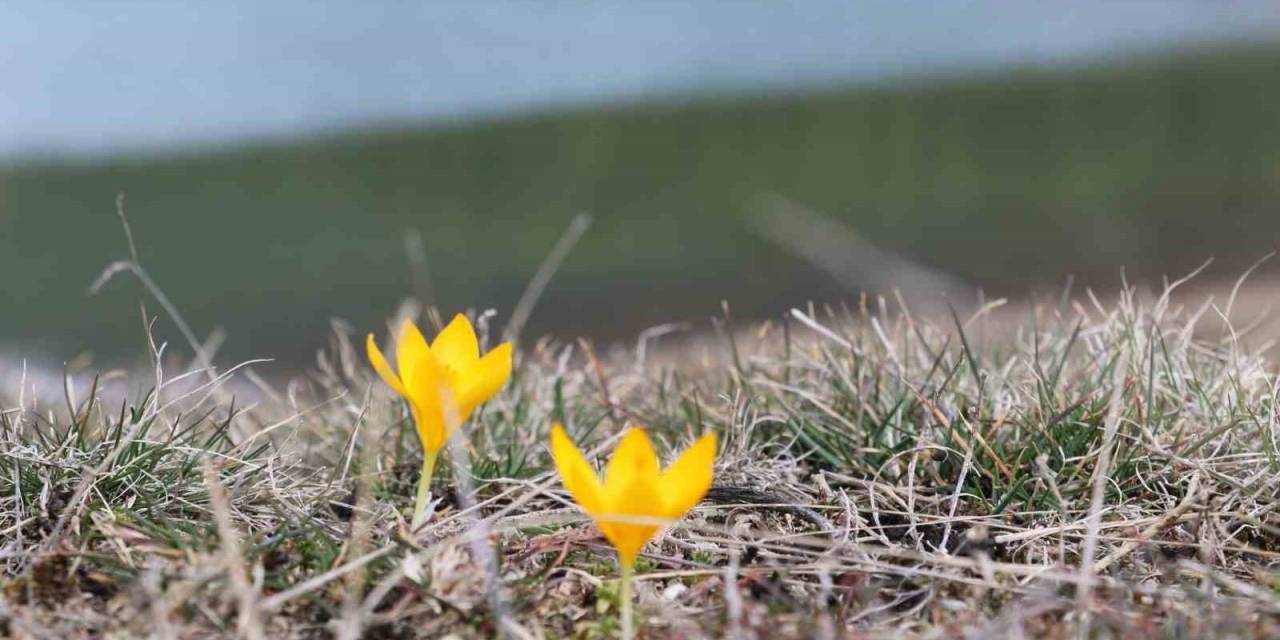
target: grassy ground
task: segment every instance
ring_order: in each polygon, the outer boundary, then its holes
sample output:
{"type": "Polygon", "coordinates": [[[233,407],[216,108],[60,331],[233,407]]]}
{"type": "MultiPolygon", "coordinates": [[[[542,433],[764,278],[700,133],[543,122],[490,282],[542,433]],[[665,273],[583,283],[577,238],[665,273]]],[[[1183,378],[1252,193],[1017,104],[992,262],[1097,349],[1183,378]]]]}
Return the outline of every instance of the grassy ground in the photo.
{"type": "Polygon", "coordinates": [[[51,360],[66,359],[87,348],[106,354],[136,353],[137,315],[132,296],[114,287],[88,301],[82,292],[104,264],[123,255],[113,211],[116,193],[125,192],[145,263],[205,337],[217,324],[228,330],[230,358],[269,356],[304,362],[332,316],[368,326],[389,313],[407,291],[451,309],[471,305],[511,309],[525,280],[574,214],[589,210],[596,219],[547,294],[540,328],[623,337],[658,322],[711,316],[726,297],[742,317],[770,317],[836,290],[835,282],[760,237],[749,221],[762,195],[777,193],[846,224],[872,242],[1001,294],[1074,276],[1112,286],[1122,264],[1134,278],[1184,271],[1213,254],[1232,275],[1275,245],[1280,229],[1280,133],[1273,106],[1280,101],[1280,47],[1259,47],[1064,69],[1026,69],[1013,73],[917,84],[840,88],[825,92],[591,109],[445,127],[414,128],[160,156],[24,162],[0,167],[0,294],[0,335],[32,352],[43,337],[51,360]],[[405,233],[420,231],[430,285],[406,265],[405,233]]]}
{"type": "Polygon", "coordinates": [[[1280,633],[1280,525],[1274,488],[1278,472],[1274,367],[1255,355],[1247,335],[1195,329],[1217,315],[1213,306],[1185,308],[1126,292],[1115,303],[1047,302],[1033,306],[1011,328],[984,315],[934,323],[875,307],[843,311],[803,310],[752,331],[700,337],[669,336],[610,351],[548,341],[522,344],[513,381],[472,420],[435,487],[439,499],[432,519],[416,534],[403,527],[420,455],[401,403],[373,378],[356,347],[363,333],[336,333],[314,371],[283,388],[232,391],[245,370],[181,375],[157,365],[156,388],[119,405],[106,400],[113,382],[38,401],[18,391],[0,416],[0,546],[5,564],[0,621],[15,637],[359,637],[491,637],[604,638],[616,632],[617,592],[612,552],[560,490],[545,446],[550,421],[563,420],[577,441],[600,454],[630,421],[646,424],[666,455],[708,429],[722,437],[714,489],[701,506],[646,549],[637,594],[645,638],[1019,637],[1274,637],[1280,633]]]}

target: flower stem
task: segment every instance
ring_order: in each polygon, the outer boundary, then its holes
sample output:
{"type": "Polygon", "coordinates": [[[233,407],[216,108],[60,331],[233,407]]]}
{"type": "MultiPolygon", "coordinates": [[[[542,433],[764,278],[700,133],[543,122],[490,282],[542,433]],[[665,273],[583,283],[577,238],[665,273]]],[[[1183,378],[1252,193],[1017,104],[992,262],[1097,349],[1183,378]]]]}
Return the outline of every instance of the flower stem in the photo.
{"type": "Polygon", "coordinates": [[[438,453],[430,453],[424,451],[423,466],[418,484],[414,510],[410,528],[415,529],[421,525],[425,518],[425,512],[430,492],[430,486],[438,453]]]}
{"type": "Polygon", "coordinates": [[[621,636],[622,640],[630,640],[634,639],[633,614],[633,580],[634,568],[633,563],[622,560],[620,564],[620,587],[619,596],[620,602],[621,636]]]}

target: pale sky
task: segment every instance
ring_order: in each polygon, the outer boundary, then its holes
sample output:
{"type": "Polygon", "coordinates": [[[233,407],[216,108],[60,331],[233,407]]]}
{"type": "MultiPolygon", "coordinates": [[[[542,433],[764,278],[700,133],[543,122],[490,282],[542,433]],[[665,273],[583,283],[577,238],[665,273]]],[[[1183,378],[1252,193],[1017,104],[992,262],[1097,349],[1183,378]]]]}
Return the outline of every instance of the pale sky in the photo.
{"type": "Polygon", "coordinates": [[[1077,0],[1068,3],[978,0],[782,1],[723,0],[638,2],[610,1],[320,2],[313,0],[227,0],[203,2],[10,0],[0,5],[0,156],[55,152],[94,153],[216,144],[391,122],[455,120],[559,106],[656,98],[692,92],[751,91],[818,86],[1015,65],[1087,60],[1124,52],[1180,48],[1198,43],[1275,37],[1280,31],[1280,12],[1271,0],[1238,2],[1077,0]]]}

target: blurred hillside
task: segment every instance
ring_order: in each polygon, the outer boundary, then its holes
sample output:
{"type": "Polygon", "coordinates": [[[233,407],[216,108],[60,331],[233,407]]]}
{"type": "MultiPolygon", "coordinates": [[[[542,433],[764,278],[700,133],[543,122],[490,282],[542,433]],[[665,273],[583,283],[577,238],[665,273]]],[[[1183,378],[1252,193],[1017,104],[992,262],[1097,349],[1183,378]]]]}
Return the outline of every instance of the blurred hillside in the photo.
{"type": "Polygon", "coordinates": [[[94,298],[84,291],[105,265],[128,251],[113,210],[116,194],[123,191],[143,262],[201,334],[221,326],[230,333],[225,357],[268,356],[300,361],[320,344],[332,316],[375,330],[403,296],[419,291],[406,261],[405,233],[421,232],[434,301],[446,309],[494,306],[506,317],[531,273],[576,212],[590,211],[596,222],[566,262],[534,316],[534,333],[622,335],[650,324],[712,315],[726,297],[740,317],[773,315],[790,305],[842,293],[831,278],[752,232],[745,220],[764,194],[778,194],[842,221],[866,240],[998,294],[1061,282],[1070,273],[1085,282],[1116,283],[1122,265],[1132,280],[1179,272],[1215,255],[1219,272],[1232,275],[1275,246],[1280,230],[1280,47],[1257,47],[1073,69],[1033,69],[937,84],[889,85],[749,100],[728,99],[583,110],[441,128],[373,132],[184,155],[9,163],[0,172],[0,294],[9,305],[0,316],[0,336],[63,358],[87,348],[108,356],[137,352],[142,341],[135,286],[119,279],[94,298]]]}

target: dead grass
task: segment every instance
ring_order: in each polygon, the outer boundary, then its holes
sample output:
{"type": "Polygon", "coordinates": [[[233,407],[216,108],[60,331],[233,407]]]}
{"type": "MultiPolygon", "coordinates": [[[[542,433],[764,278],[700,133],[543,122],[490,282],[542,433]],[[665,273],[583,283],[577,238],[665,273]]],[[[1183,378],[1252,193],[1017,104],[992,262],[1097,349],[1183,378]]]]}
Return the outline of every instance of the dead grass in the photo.
{"type": "Polygon", "coordinates": [[[1126,290],[1116,302],[1033,303],[1017,322],[993,322],[982,309],[970,317],[925,322],[874,300],[846,310],[806,309],[746,332],[656,338],[640,349],[542,341],[522,346],[512,383],[474,417],[435,487],[434,516],[416,533],[404,523],[420,455],[402,404],[374,379],[341,327],[308,375],[281,388],[232,386],[246,371],[168,374],[157,365],[155,390],[115,406],[101,390],[70,394],[61,404],[24,395],[0,415],[0,556],[5,561],[0,620],[14,637],[423,637],[604,638],[616,633],[616,571],[608,546],[561,493],[545,447],[549,422],[563,420],[576,440],[600,454],[629,421],[647,425],[662,451],[673,452],[707,429],[722,435],[715,488],[701,507],[646,549],[637,587],[644,638],[1031,637],[1273,637],[1280,633],[1276,562],[1280,557],[1275,370],[1245,334],[1196,328],[1221,321],[1216,306],[1183,307],[1126,290]]]}

